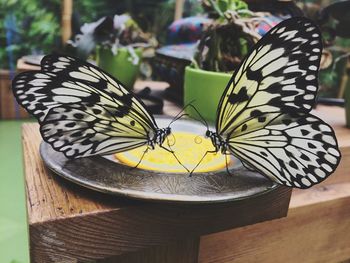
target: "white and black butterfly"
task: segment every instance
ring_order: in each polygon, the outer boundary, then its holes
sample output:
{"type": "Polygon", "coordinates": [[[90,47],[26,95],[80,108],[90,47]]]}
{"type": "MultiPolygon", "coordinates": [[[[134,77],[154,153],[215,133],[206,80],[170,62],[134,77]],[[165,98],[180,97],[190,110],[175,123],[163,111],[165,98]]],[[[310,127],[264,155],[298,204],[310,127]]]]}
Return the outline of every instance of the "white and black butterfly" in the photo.
{"type": "Polygon", "coordinates": [[[41,63],[42,70],[25,72],[16,76],[12,85],[14,94],[18,102],[30,113],[37,118],[40,124],[40,131],[43,139],[51,145],[56,150],[64,153],[65,157],[72,158],[85,157],[95,155],[103,155],[120,152],[146,145],[153,149],[156,143],[161,146],[166,138],[171,132],[171,127],[159,129],[154,118],[145,108],[144,104],[119,82],[101,69],[83,61],[69,56],[49,55],[44,57],[41,63]]]}
{"type": "Polygon", "coordinates": [[[241,160],[245,167],[259,172],[276,182],[283,185],[301,188],[307,188],[322,181],[334,171],[339,163],[341,157],[336,138],[332,128],[317,117],[309,114],[314,103],[318,85],[317,77],[322,49],[322,43],[320,31],[309,19],[299,17],[286,20],[274,27],[258,42],[233,75],[222,96],[218,107],[215,132],[208,130],[206,136],[210,138],[215,148],[214,152],[220,151],[225,154],[232,154],[241,160]]]}

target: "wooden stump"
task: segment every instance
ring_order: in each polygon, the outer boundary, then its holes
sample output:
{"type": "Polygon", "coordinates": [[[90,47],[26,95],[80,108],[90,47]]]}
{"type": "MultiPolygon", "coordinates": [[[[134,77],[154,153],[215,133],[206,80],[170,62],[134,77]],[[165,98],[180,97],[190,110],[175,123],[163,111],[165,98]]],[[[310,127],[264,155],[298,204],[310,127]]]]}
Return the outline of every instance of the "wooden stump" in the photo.
{"type": "Polygon", "coordinates": [[[93,261],[104,262],[148,262],[152,263],[183,262],[197,262],[200,235],[213,233],[285,216],[287,212],[291,190],[285,187],[278,187],[274,190],[262,195],[239,201],[219,204],[197,205],[185,205],[161,204],[124,199],[95,192],[73,184],[58,177],[44,167],[38,152],[40,140],[37,124],[24,124],[23,129],[23,140],[28,217],[29,223],[31,262],[89,262],[93,261]]]}

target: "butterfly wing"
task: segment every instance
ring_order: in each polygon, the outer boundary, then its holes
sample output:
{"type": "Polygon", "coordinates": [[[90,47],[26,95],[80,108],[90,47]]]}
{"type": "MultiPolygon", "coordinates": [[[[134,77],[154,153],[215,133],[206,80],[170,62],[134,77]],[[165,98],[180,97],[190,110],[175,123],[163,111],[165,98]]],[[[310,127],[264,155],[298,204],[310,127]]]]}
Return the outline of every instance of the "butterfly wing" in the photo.
{"type": "Polygon", "coordinates": [[[50,108],[55,107],[61,104],[60,96],[54,98],[54,94],[52,92],[51,87],[58,86],[53,82],[58,79],[56,74],[49,73],[45,73],[40,71],[28,71],[19,74],[15,77],[12,83],[12,89],[18,103],[24,107],[28,112],[37,118],[39,122],[43,121],[47,113],[50,108]],[[54,99],[58,99],[55,101],[54,99]]]}
{"type": "Polygon", "coordinates": [[[231,79],[220,101],[216,126],[218,135],[227,143],[229,151],[239,158],[246,167],[256,170],[280,184],[301,188],[307,188],[323,180],[335,170],[340,160],[340,154],[335,136],[331,127],[316,117],[309,114],[314,103],[318,86],[317,77],[322,49],[320,33],[318,29],[312,22],[305,18],[293,18],[282,22],[274,28],[261,39],[243,62],[231,79]]]}
{"type": "MultiPolygon", "coordinates": [[[[138,127],[135,116],[130,113],[120,118],[116,117],[110,110],[103,106],[98,104],[92,106],[82,103],[77,104],[63,105],[50,109],[43,122],[40,127],[40,131],[44,140],[52,145],[55,150],[62,152],[69,158],[92,156],[98,154],[109,154],[129,150],[146,144],[152,135],[148,127],[138,127]]],[[[140,126],[143,123],[139,122],[140,126]]]]}
{"type": "Polygon", "coordinates": [[[294,18],[283,21],[271,30],[258,42],[248,56],[242,62],[238,70],[234,73],[221,98],[218,109],[216,127],[218,133],[222,135],[230,133],[241,123],[250,118],[257,118],[261,113],[288,112],[309,112],[314,104],[318,85],[317,77],[322,49],[321,35],[317,27],[311,23],[307,18],[294,18]]]}
{"type": "Polygon", "coordinates": [[[122,151],[134,148],[147,143],[155,134],[157,127],[153,116],[148,113],[141,101],[134,96],[119,82],[109,75],[93,65],[71,57],[52,55],[44,57],[42,64],[43,71],[26,72],[18,75],[13,82],[13,90],[18,102],[37,118],[41,126],[41,131],[44,139],[56,149],[65,153],[67,157],[73,158],[122,151]]]}
{"type": "Polygon", "coordinates": [[[232,134],[229,138],[229,150],[243,162],[244,165],[260,172],[274,181],[287,186],[302,188],[307,188],[322,181],[334,171],[338,165],[340,160],[340,154],[333,130],[330,126],[318,118],[310,114],[296,113],[298,114],[272,113],[264,114],[265,121],[263,125],[256,126],[253,119],[248,121],[246,124],[253,128],[245,130],[244,132],[232,134]]]}

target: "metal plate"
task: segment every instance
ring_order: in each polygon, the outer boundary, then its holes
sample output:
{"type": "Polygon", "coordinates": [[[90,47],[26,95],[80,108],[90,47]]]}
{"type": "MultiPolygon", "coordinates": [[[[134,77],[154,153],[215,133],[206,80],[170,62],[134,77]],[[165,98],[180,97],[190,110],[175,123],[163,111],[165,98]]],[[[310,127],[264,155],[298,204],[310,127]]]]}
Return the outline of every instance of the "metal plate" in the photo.
{"type": "MultiPolygon", "coordinates": [[[[195,173],[190,177],[185,173],[170,173],[160,172],[138,169],[132,169],[129,167],[113,161],[108,157],[97,156],[70,160],[66,158],[63,154],[52,149],[49,144],[42,142],[40,148],[40,153],[43,160],[47,167],[57,174],[75,183],[101,192],[139,199],[154,201],[175,202],[202,203],[225,202],[244,199],[270,191],[279,186],[257,173],[247,170],[235,159],[236,165],[229,167],[232,176],[227,175],[226,170],[206,173],[195,173]]],[[[172,126],[172,130],[193,132],[197,134],[204,134],[206,129],[201,124],[188,120],[178,120],[172,126]]],[[[172,119],[165,118],[157,118],[158,127],[166,127],[172,119]]]]}

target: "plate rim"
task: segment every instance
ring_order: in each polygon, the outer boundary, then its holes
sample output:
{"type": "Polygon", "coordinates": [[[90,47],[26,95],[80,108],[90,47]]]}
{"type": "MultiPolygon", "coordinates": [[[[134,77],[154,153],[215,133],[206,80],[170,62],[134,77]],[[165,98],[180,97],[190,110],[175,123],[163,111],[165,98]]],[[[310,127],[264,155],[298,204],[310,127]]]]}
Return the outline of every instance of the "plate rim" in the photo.
{"type": "MultiPolygon", "coordinates": [[[[96,191],[111,195],[146,201],[155,202],[190,204],[201,204],[220,203],[224,203],[244,200],[250,198],[254,198],[258,196],[266,194],[282,186],[270,180],[270,185],[265,187],[265,189],[240,196],[226,193],[213,195],[201,196],[197,194],[185,194],[150,192],[125,188],[121,189],[113,188],[94,183],[88,180],[85,181],[80,178],[78,178],[63,169],[50,165],[55,163],[49,160],[50,158],[48,151],[52,151],[59,153],[52,148],[51,145],[44,141],[42,141],[39,150],[41,158],[47,167],[57,175],[69,181],[90,189],[96,191]]],[[[155,120],[172,121],[172,117],[161,115],[155,115],[155,120]]],[[[182,119],[174,123],[180,124],[180,122],[184,122],[201,126],[201,124],[198,124],[190,119],[182,119]]],[[[184,176],[184,173],[165,173],[160,176],[175,175],[184,176]]],[[[93,158],[97,160],[100,158],[105,160],[109,159],[102,156],[84,157],[86,158],[93,158]]],[[[194,173],[191,177],[202,176],[207,173],[202,172],[198,173],[194,173]]],[[[152,174],[157,175],[157,171],[138,169],[141,171],[145,171],[152,174]]],[[[128,167],[128,166],[108,160],[113,165],[118,165],[128,167]]],[[[242,169],[246,169],[241,163],[239,167],[233,168],[237,170],[242,169]]],[[[61,152],[62,158],[66,158],[61,152]]],[[[226,169],[221,169],[220,173],[226,169]]],[[[261,175],[259,172],[254,172],[261,175]]],[[[196,128],[198,129],[204,129],[203,128],[196,128]]]]}
{"type": "MultiPolygon", "coordinates": [[[[59,176],[71,182],[95,191],[113,196],[117,196],[129,198],[143,201],[147,201],[161,203],[195,204],[201,204],[224,203],[239,201],[256,197],[267,194],[270,192],[275,190],[282,186],[274,182],[273,181],[271,186],[259,192],[244,196],[236,197],[231,196],[231,197],[226,194],[214,196],[202,197],[198,195],[185,195],[162,193],[155,193],[157,192],[148,193],[144,191],[141,191],[129,189],[124,189],[121,191],[113,191],[109,188],[105,186],[92,184],[90,181],[84,181],[79,178],[75,177],[63,170],[58,170],[47,161],[48,156],[45,148],[51,147],[47,142],[42,141],[40,145],[40,155],[46,167],[54,173],[59,176]]],[[[96,161],[100,158],[105,158],[101,156],[95,156],[96,161]]],[[[193,174],[192,177],[198,176],[198,174],[193,174]]],[[[108,160],[113,164],[115,164],[112,161],[108,160]]],[[[170,174],[176,174],[175,172],[170,174]]]]}

